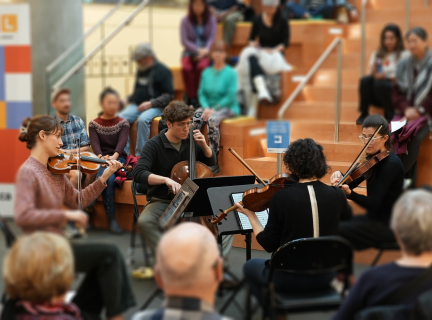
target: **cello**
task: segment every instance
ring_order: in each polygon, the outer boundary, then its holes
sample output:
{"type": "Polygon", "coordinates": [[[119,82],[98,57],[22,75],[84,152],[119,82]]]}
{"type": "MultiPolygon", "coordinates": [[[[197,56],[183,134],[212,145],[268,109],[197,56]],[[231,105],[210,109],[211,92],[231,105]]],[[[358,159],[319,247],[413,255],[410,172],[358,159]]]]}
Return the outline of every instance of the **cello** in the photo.
{"type": "MultiPolygon", "coordinates": [[[[190,149],[189,160],[182,161],[176,164],[172,169],[170,175],[170,179],[182,185],[188,177],[192,180],[192,181],[197,178],[202,178],[213,177],[213,173],[209,167],[201,162],[196,161],[196,143],[193,136],[193,122],[190,127],[189,133],[190,141],[190,149]]],[[[199,216],[201,217],[182,218],[181,222],[182,221],[191,221],[202,224],[202,225],[207,227],[217,238],[218,232],[216,224],[209,223],[211,216],[199,216]]]]}
{"type": "MultiPolygon", "coordinates": [[[[271,178],[267,183],[257,175],[255,171],[231,148],[227,149],[254,175],[258,182],[262,184],[263,188],[253,188],[243,193],[243,200],[239,203],[245,207],[245,208],[255,212],[263,211],[269,208],[270,202],[275,192],[291,184],[298,182],[293,175],[286,173],[278,174],[271,178]]],[[[237,205],[235,205],[225,210],[220,210],[221,212],[216,218],[216,216],[211,219],[211,223],[216,224],[223,220],[229,213],[237,209],[237,205]]]]}

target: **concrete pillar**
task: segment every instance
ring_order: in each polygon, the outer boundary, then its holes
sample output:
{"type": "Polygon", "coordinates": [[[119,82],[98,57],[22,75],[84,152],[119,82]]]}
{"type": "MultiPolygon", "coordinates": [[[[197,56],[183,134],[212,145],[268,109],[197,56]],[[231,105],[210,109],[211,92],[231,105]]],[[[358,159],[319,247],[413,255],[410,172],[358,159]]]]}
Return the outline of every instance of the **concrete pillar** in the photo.
{"type": "MultiPolygon", "coordinates": [[[[33,111],[34,115],[39,114],[54,114],[49,99],[50,87],[61,77],[78,61],[83,57],[83,47],[79,48],[59,66],[54,69],[49,78],[46,77],[45,69],[52,62],[71,45],[83,35],[83,24],[82,1],[78,0],[27,0],[30,5],[31,33],[32,49],[33,91],[33,111]]],[[[72,90],[72,113],[80,117],[86,122],[85,101],[85,91],[84,72],[82,71],[73,76],[64,86],[72,90]]],[[[10,2],[24,2],[17,0],[13,0],[10,2]]]]}

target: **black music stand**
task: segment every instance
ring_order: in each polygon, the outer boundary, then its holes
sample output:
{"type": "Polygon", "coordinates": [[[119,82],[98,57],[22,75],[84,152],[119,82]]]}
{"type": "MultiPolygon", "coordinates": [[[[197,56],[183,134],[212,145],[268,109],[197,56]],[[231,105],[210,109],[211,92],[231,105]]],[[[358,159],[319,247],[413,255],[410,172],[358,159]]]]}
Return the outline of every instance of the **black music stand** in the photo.
{"type": "MultiPolygon", "coordinates": [[[[218,216],[220,213],[220,209],[224,210],[233,206],[230,195],[234,193],[242,193],[255,187],[262,188],[263,184],[249,184],[247,185],[240,185],[225,187],[208,188],[207,192],[211,204],[213,215],[218,216]]],[[[240,226],[235,215],[235,212],[230,212],[218,225],[218,234],[219,232],[218,241],[220,245],[222,242],[222,236],[227,235],[240,234],[245,235],[246,249],[246,260],[251,260],[251,237],[252,229],[247,230],[243,230],[240,226]]]]}

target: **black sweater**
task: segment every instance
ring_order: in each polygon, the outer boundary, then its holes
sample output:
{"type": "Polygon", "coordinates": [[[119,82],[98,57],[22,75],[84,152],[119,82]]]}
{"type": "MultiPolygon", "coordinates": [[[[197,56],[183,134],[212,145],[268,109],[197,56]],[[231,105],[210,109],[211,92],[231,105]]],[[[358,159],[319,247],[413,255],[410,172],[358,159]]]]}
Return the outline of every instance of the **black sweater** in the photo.
{"type": "Polygon", "coordinates": [[[313,223],[311,203],[307,185],[312,185],[314,189],[318,205],[319,227],[319,236],[338,235],[338,226],[341,219],[345,220],[351,218],[351,209],[343,192],[338,188],[329,186],[319,181],[312,181],[314,182],[292,184],[276,192],[272,198],[270,205],[268,222],[264,230],[257,235],[256,238],[260,245],[268,252],[274,252],[282,245],[290,241],[302,238],[313,237],[313,223]]]}
{"type": "Polygon", "coordinates": [[[276,14],[271,28],[268,28],[263,22],[262,18],[262,14],[258,16],[254,19],[249,39],[251,41],[255,41],[258,36],[260,46],[264,48],[273,48],[281,44],[283,44],[285,48],[288,48],[290,40],[290,30],[289,23],[282,16],[279,11],[276,14]]]}
{"type": "MultiPolygon", "coordinates": [[[[367,196],[361,195],[353,191],[348,198],[363,207],[367,209],[367,217],[384,223],[388,226],[392,209],[394,204],[401,194],[404,180],[404,168],[402,163],[398,156],[391,152],[389,156],[381,161],[373,167],[372,166],[370,177],[367,181],[367,196]]],[[[354,189],[366,179],[362,177],[349,184],[350,189],[354,189]]]]}
{"type": "MultiPolygon", "coordinates": [[[[156,185],[148,185],[148,175],[153,174],[166,177],[170,177],[172,168],[179,162],[189,160],[190,146],[190,138],[183,140],[179,152],[170,143],[165,134],[168,129],[164,129],[156,136],[151,139],[146,143],[136,166],[133,171],[133,178],[135,182],[147,184],[148,188],[147,189],[146,197],[148,201],[153,197],[169,200],[173,197],[168,192],[168,188],[166,184],[156,185]]],[[[209,166],[216,165],[216,156],[213,150],[210,158],[205,157],[203,150],[196,144],[196,160],[201,162],[209,166]]]]}

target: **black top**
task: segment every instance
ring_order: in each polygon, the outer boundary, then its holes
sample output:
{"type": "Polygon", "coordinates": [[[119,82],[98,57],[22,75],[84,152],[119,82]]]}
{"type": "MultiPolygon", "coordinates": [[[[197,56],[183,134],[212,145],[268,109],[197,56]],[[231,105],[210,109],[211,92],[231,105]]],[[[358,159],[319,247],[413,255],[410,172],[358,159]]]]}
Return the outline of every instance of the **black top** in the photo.
{"type": "Polygon", "coordinates": [[[135,85],[133,94],[129,97],[128,101],[139,106],[142,102],[151,101],[153,108],[164,108],[174,97],[174,92],[172,76],[171,72],[168,67],[161,63],[156,61],[152,67],[143,71],[139,70],[137,71],[135,85]]]}
{"type": "MultiPolygon", "coordinates": [[[[404,168],[402,163],[398,156],[391,152],[389,156],[378,163],[371,169],[370,178],[367,179],[367,196],[361,195],[353,191],[348,198],[363,207],[367,209],[367,217],[376,220],[380,221],[388,225],[390,218],[393,205],[402,193],[404,178],[404,168]]],[[[353,189],[366,179],[362,177],[349,184],[350,189],[353,189]]]]}
{"type": "MultiPolygon", "coordinates": [[[[165,134],[168,129],[164,129],[159,134],[148,141],[144,146],[137,164],[133,171],[133,178],[135,182],[147,184],[148,188],[147,189],[146,197],[148,201],[153,197],[159,198],[160,199],[171,200],[173,196],[168,193],[168,188],[166,184],[156,185],[148,185],[148,178],[150,174],[154,174],[166,177],[170,177],[172,168],[179,162],[189,160],[190,146],[190,138],[183,140],[179,152],[170,143],[165,134]]],[[[196,160],[201,162],[209,166],[216,165],[216,156],[214,151],[212,149],[212,156],[208,159],[204,154],[203,149],[196,144],[196,160]]]]}
{"type": "Polygon", "coordinates": [[[275,15],[273,23],[271,28],[269,28],[264,24],[263,19],[261,14],[254,19],[249,39],[250,41],[254,41],[258,36],[260,46],[266,48],[273,48],[281,44],[283,44],[285,48],[288,48],[290,40],[290,31],[289,22],[282,17],[279,10],[275,15]]]}
{"type": "MultiPolygon", "coordinates": [[[[402,267],[393,262],[385,265],[369,269],[363,273],[361,277],[350,291],[348,296],[340,308],[333,320],[346,320],[355,319],[355,315],[363,309],[379,305],[380,301],[393,292],[413,279],[422,272],[425,271],[425,268],[419,267],[402,267]]],[[[418,296],[424,292],[432,289],[432,281],[429,281],[414,294],[404,300],[402,304],[413,307],[418,296]]]]}
{"type": "Polygon", "coordinates": [[[294,183],[276,192],[272,198],[270,205],[268,222],[264,230],[257,235],[256,238],[260,245],[268,252],[274,252],[282,245],[290,241],[302,238],[313,237],[313,223],[311,202],[308,187],[309,185],[313,186],[318,206],[319,228],[319,236],[338,235],[338,226],[341,219],[345,220],[351,218],[351,209],[343,192],[339,189],[335,187],[329,186],[319,181],[305,183],[294,183]]]}

